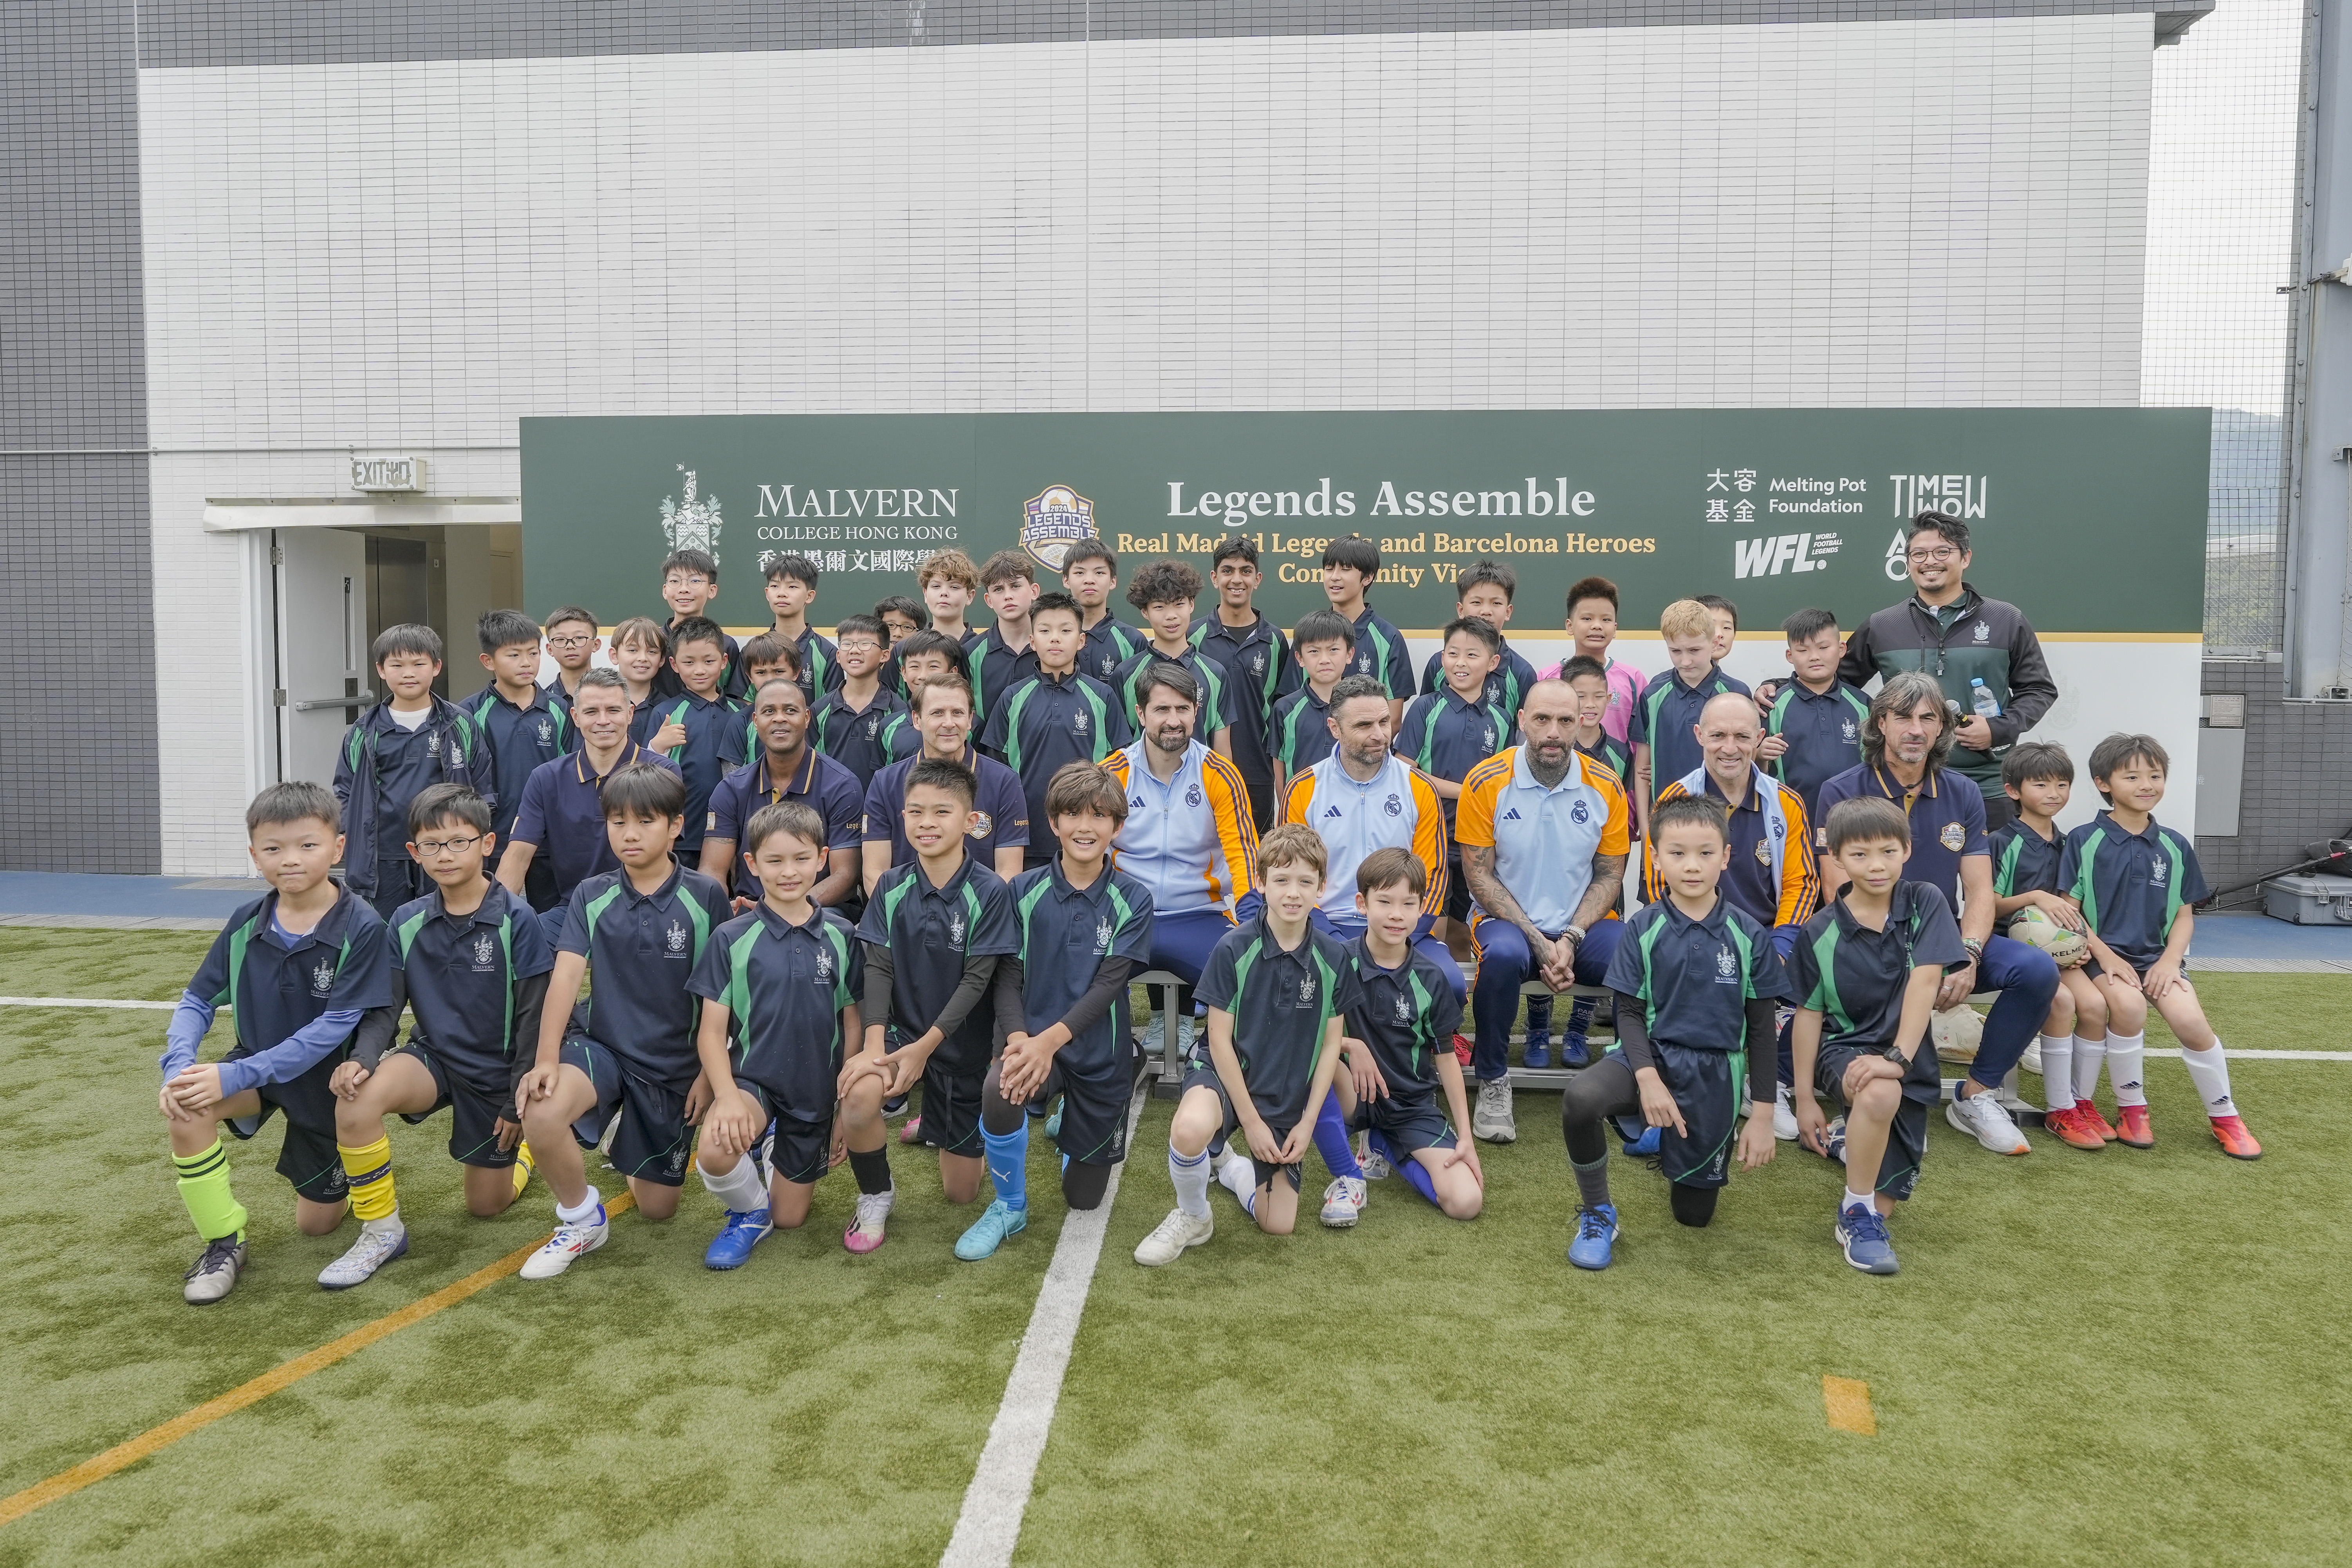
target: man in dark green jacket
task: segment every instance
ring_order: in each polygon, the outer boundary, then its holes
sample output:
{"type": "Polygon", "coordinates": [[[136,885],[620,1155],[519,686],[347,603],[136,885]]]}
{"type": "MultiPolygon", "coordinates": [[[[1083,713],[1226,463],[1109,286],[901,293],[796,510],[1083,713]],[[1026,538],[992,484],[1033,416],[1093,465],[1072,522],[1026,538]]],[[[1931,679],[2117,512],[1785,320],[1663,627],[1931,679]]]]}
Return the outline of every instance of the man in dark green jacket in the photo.
{"type": "Polygon", "coordinates": [[[2059,693],[2035,632],[2015,605],[1984,597],[1964,579],[1971,559],[1969,528],[1959,519],[1933,510],[1920,513],[1907,528],[1907,567],[1915,595],[1876,613],[1849,637],[1839,676],[1855,686],[1904,670],[1919,670],[1937,679],[1948,699],[1958,705],[1961,720],[1948,765],[1977,782],[1984,796],[1988,831],[2009,822],[2013,808],[2000,784],[2001,754],[2044,715],[2059,693]],[[1973,701],[1975,680],[1981,680],[2000,710],[1990,719],[1978,713],[1973,701]]]}

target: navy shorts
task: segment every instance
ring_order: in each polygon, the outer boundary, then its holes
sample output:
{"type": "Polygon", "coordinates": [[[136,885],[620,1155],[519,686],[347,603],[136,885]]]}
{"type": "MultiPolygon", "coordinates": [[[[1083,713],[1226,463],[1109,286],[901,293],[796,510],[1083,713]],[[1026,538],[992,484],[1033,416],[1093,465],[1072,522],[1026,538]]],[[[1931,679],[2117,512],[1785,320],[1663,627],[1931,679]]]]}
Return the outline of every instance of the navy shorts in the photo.
{"type": "MultiPolygon", "coordinates": [[[[1902,1083],[1902,1101],[1891,1124],[1888,1142],[1872,1190],[1900,1200],[1907,1200],[1916,1184],[1927,1143],[1929,1108],[1941,1100],[1941,1074],[1932,1047],[1923,1040],[1902,1083]]],[[[1843,1107],[1846,1103],[1842,1085],[1845,1070],[1858,1058],[1885,1056],[1883,1049],[1874,1047],[1823,1045],[1817,1060],[1816,1082],[1821,1091],[1843,1107]]],[[[1847,1180],[1852,1187],[1853,1173],[1849,1171],[1847,1180]]]]}
{"type": "Polygon", "coordinates": [[[612,1166],[627,1177],[667,1186],[683,1186],[692,1135],[684,1120],[686,1092],[625,1070],[613,1049],[582,1034],[566,1037],[560,1059],[585,1073],[597,1093],[597,1103],[573,1125],[575,1135],[583,1147],[597,1147],[614,1116],[622,1118],[609,1152],[612,1166]]]}
{"type": "MultiPolygon", "coordinates": [[[[1196,1086],[1207,1088],[1217,1093],[1223,1118],[1220,1131],[1208,1146],[1213,1154],[1224,1149],[1240,1127],[1238,1115],[1221,1079],[1213,1067],[1197,1058],[1181,1083],[1181,1092],[1187,1094],[1196,1086]]],[[[1277,1179],[1286,1179],[1294,1193],[1301,1189],[1301,1166],[1297,1163],[1277,1164],[1260,1162],[1251,1155],[1256,1186],[1269,1189],[1277,1179]]],[[[1278,1125],[1269,1121],[1269,1131],[1278,1142],[1286,1140],[1297,1124],[1278,1125]]]]}
{"type": "MultiPolygon", "coordinates": [[[[340,1154],[336,1131],[336,1099],[329,1083],[335,1069],[346,1058],[335,1051],[290,1081],[264,1083],[257,1089],[262,1103],[258,1113],[225,1123],[240,1142],[253,1139],[274,1112],[284,1112],[287,1125],[276,1170],[304,1199],[321,1204],[339,1204],[347,1198],[348,1179],[340,1154]]],[[[223,1059],[231,1061],[256,1054],[239,1046],[223,1059]]]]}
{"type": "Polygon", "coordinates": [[[422,1114],[403,1113],[404,1122],[420,1124],[446,1108],[453,1115],[448,1153],[461,1163],[483,1168],[500,1169],[511,1167],[519,1158],[515,1148],[499,1149],[496,1123],[500,1120],[519,1121],[511,1089],[494,1091],[456,1071],[431,1052],[428,1047],[413,1042],[386,1056],[406,1056],[417,1061],[433,1076],[436,1095],[435,1107],[422,1114]]]}
{"type": "Polygon", "coordinates": [[[1054,1142],[1074,1164],[1116,1165],[1125,1159],[1128,1113],[1132,1097],[1135,1051],[1131,1042],[1123,1039],[1108,1069],[1079,1072],[1058,1055],[1031,1104],[1044,1104],[1058,1094],[1063,1097],[1061,1119],[1054,1142]]]}
{"type": "Polygon", "coordinates": [[[940,1062],[936,1055],[927,1063],[921,1078],[920,1132],[924,1142],[936,1146],[942,1153],[972,1158],[984,1158],[985,1148],[982,1134],[981,1115],[984,1073],[961,1073],[940,1062]]]}
{"type": "Polygon", "coordinates": [[[781,1108],[781,1097],[764,1086],[739,1076],[734,1080],[738,1088],[751,1095],[772,1119],[769,1130],[774,1140],[770,1154],[770,1177],[798,1184],[812,1184],[826,1174],[831,1166],[834,1122],[830,1113],[820,1121],[807,1120],[781,1108]]]}
{"type": "MultiPolygon", "coordinates": [[[[1653,1040],[1654,1064],[1685,1121],[1685,1131],[1678,1133],[1671,1125],[1660,1130],[1660,1170],[1670,1181],[1696,1188],[1716,1188],[1727,1184],[1745,1088],[1746,1053],[1696,1049],[1653,1040]]],[[[1640,1091],[1634,1070],[1621,1049],[1612,1047],[1603,1058],[1579,1076],[1580,1095],[1599,1091],[1609,1097],[1602,1117],[1616,1117],[1638,1136],[1647,1124],[1641,1112],[1640,1091]]]]}
{"type": "Polygon", "coordinates": [[[1423,1149],[1450,1149],[1455,1146],[1455,1136],[1437,1105],[1434,1095],[1426,1092],[1412,1097],[1389,1096],[1359,1101],[1349,1130],[1377,1131],[1399,1152],[1409,1157],[1423,1149]]]}

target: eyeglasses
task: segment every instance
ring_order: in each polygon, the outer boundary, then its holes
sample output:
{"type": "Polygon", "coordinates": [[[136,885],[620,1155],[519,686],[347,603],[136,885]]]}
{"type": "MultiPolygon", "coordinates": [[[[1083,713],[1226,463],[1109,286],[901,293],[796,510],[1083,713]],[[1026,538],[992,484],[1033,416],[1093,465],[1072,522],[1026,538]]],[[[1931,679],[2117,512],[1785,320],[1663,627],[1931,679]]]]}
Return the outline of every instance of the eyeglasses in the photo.
{"type": "Polygon", "coordinates": [[[464,852],[481,841],[481,834],[471,837],[444,840],[422,840],[415,843],[415,848],[422,857],[434,857],[447,852],[464,852]]]}
{"type": "Polygon", "coordinates": [[[551,637],[547,639],[550,647],[568,648],[592,644],[598,639],[593,635],[581,635],[577,636],[551,637]]]}
{"type": "Polygon", "coordinates": [[[1915,550],[1908,552],[1907,559],[1913,563],[1939,563],[1953,559],[1959,552],[1955,548],[1948,545],[1922,551],[1915,550]]]}

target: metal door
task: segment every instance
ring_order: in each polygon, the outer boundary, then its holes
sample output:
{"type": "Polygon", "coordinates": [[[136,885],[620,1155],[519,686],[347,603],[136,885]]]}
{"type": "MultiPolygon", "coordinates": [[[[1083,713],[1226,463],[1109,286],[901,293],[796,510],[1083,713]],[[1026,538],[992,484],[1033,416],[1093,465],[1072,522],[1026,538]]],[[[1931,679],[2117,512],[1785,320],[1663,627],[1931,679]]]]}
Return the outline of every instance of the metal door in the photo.
{"type": "Polygon", "coordinates": [[[331,529],[308,528],[278,531],[274,535],[276,573],[278,685],[280,778],[331,784],[341,739],[365,706],[376,700],[367,662],[367,542],[363,534],[331,529]]]}

